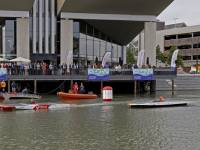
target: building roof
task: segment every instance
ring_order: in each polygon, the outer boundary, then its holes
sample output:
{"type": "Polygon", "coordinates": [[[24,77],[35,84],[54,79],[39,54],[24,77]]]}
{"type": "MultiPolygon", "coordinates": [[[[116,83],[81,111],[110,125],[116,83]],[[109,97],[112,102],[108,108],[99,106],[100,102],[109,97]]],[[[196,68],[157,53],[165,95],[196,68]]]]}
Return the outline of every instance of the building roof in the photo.
{"type": "Polygon", "coordinates": [[[187,27],[187,25],[183,22],[181,23],[174,24],[166,25],[165,26],[165,30],[170,29],[178,28],[187,27]]]}
{"type": "Polygon", "coordinates": [[[0,10],[9,11],[30,11],[33,7],[34,1],[36,0],[0,0],[0,10]]]}
{"type": "MultiPolygon", "coordinates": [[[[171,4],[174,0],[57,0],[58,2],[57,8],[58,12],[75,13],[77,13],[81,15],[82,13],[95,14],[103,14],[126,15],[147,15],[158,16],[167,6],[171,4]]],[[[123,21],[119,20],[105,20],[101,19],[97,20],[88,20],[84,19],[87,23],[98,29],[112,38],[118,42],[123,45],[126,45],[131,41],[144,29],[144,25],[145,21],[133,21],[127,20],[123,21]]]]}

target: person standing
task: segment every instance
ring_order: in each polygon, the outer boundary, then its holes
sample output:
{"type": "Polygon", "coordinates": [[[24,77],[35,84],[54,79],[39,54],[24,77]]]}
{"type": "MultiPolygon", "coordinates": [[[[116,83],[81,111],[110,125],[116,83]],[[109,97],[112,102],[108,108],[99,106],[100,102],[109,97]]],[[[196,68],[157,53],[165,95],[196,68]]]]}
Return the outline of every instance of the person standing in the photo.
{"type": "Polygon", "coordinates": [[[20,67],[20,75],[23,75],[23,72],[24,66],[21,62],[20,67]]]}
{"type": "Polygon", "coordinates": [[[53,66],[51,62],[49,66],[50,75],[52,75],[53,66]]]}
{"type": "Polygon", "coordinates": [[[42,67],[43,73],[43,75],[46,75],[46,64],[44,62],[42,67]]]}
{"type": "Polygon", "coordinates": [[[81,83],[80,88],[80,92],[82,95],[85,91],[85,89],[83,83],[81,83]]]}
{"type": "Polygon", "coordinates": [[[74,67],[72,61],[71,64],[69,66],[70,71],[70,75],[72,75],[72,71],[73,67],[74,67]]]}
{"type": "Polygon", "coordinates": [[[5,92],[6,84],[4,80],[3,79],[1,83],[2,89],[2,91],[5,92]]]}
{"type": "Polygon", "coordinates": [[[11,85],[12,89],[12,92],[13,94],[16,90],[16,85],[14,81],[13,81],[11,85]]]}
{"type": "Polygon", "coordinates": [[[25,75],[28,75],[28,65],[26,64],[24,65],[25,75]]]}
{"type": "Polygon", "coordinates": [[[73,90],[74,94],[78,94],[78,88],[79,90],[77,83],[77,81],[73,87],[73,90]]]}
{"type": "Polygon", "coordinates": [[[63,62],[63,65],[61,67],[62,71],[62,75],[65,75],[66,70],[66,66],[63,62]]]}

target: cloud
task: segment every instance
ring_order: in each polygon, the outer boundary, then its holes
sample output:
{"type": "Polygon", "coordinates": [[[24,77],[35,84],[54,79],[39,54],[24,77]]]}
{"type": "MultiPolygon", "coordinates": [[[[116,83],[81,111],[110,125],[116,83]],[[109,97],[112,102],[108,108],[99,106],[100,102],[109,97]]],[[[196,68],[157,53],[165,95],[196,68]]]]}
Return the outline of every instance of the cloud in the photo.
{"type": "Polygon", "coordinates": [[[200,4],[200,0],[174,0],[174,2],[165,9],[157,18],[158,19],[161,21],[165,21],[167,26],[167,24],[173,24],[176,22],[172,19],[174,18],[178,18],[177,23],[184,22],[189,26],[196,25],[200,25],[200,8],[199,10],[200,4]]]}

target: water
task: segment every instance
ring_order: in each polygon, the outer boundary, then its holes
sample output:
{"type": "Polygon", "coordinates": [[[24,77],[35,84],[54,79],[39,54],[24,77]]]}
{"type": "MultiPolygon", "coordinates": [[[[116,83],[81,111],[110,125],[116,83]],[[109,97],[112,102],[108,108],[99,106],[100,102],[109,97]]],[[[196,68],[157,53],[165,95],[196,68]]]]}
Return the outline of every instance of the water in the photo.
{"type": "MultiPolygon", "coordinates": [[[[53,150],[69,149],[76,150],[91,150],[101,149],[116,150],[130,149],[149,150],[165,149],[184,150],[182,149],[195,150],[200,149],[199,141],[200,137],[199,130],[200,132],[200,96],[198,91],[180,91],[172,95],[171,92],[158,92],[154,94],[138,94],[135,97],[133,94],[119,95],[114,95],[114,100],[110,103],[102,103],[102,99],[86,101],[65,101],[65,103],[78,104],[78,107],[75,106],[71,108],[52,110],[47,111],[43,110],[38,111],[28,110],[4,112],[0,112],[0,149],[19,149],[28,150],[32,149],[53,150]],[[132,109],[127,104],[128,101],[137,102],[150,102],[157,99],[161,95],[168,101],[188,101],[192,102],[188,106],[184,107],[158,108],[132,109]]],[[[57,97],[52,95],[44,96],[43,100],[38,100],[35,102],[57,102],[61,100],[57,97]]],[[[4,103],[30,103],[30,100],[9,100],[4,103]]]]}

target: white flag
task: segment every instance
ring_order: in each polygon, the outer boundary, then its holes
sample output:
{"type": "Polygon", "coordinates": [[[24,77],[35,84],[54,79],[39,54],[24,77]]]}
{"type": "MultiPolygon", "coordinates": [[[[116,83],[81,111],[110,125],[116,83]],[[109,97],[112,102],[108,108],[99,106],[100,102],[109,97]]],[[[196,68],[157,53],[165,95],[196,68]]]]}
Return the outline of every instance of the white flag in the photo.
{"type": "Polygon", "coordinates": [[[68,67],[69,65],[72,54],[72,51],[69,51],[67,55],[66,63],[68,67]]]}
{"type": "Polygon", "coordinates": [[[103,57],[102,62],[102,66],[104,67],[108,59],[111,54],[111,52],[106,52],[103,57]]]}
{"type": "Polygon", "coordinates": [[[171,59],[171,69],[175,69],[176,67],[176,62],[175,62],[177,59],[178,52],[179,50],[178,49],[174,51],[171,59]]]}
{"type": "Polygon", "coordinates": [[[139,54],[139,55],[137,63],[138,68],[141,68],[143,63],[143,61],[145,50],[141,50],[139,54]]]}

